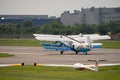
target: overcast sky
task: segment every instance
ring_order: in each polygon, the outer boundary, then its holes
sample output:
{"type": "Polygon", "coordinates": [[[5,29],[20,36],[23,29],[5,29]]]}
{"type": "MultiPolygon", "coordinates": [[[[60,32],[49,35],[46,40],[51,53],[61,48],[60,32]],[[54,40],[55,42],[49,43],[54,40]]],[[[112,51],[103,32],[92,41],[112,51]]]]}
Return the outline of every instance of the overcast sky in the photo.
{"type": "Polygon", "coordinates": [[[23,14],[24,16],[24,14],[29,15],[43,15],[56,16],[60,16],[60,14],[64,11],[70,11],[77,10],[81,10],[82,6],[84,8],[89,8],[94,6],[95,7],[120,7],[120,0],[0,0],[0,14],[15,14],[19,15],[23,14]]]}

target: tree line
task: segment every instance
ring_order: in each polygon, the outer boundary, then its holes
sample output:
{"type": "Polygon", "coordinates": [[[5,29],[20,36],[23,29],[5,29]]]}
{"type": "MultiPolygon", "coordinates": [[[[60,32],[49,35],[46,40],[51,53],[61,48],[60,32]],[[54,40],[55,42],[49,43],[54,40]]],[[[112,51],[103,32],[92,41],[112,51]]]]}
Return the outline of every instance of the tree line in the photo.
{"type": "Polygon", "coordinates": [[[35,33],[42,34],[53,34],[57,35],[58,34],[65,35],[80,34],[78,33],[88,34],[92,34],[97,33],[103,35],[110,33],[115,34],[120,32],[120,22],[113,22],[105,23],[97,25],[93,24],[94,25],[90,25],[82,24],[83,25],[76,24],[72,26],[66,26],[61,23],[56,21],[52,21],[49,23],[45,24],[41,26],[37,25],[33,25],[31,20],[26,20],[22,23],[24,24],[14,23],[1,23],[0,26],[0,35],[31,35],[35,33]]]}

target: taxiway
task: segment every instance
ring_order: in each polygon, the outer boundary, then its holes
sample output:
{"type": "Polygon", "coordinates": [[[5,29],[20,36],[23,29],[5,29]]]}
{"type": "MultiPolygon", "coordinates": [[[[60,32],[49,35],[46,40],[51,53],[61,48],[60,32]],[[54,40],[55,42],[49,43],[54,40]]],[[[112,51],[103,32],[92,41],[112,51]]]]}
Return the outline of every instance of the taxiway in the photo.
{"type": "Polygon", "coordinates": [[[87,64],[91,63],[90,64],[92,63],[87,61],[88,60],[97,60],[95,59],[100,60],[100,59],[104,60],[108,60],[103,63],[120,63],[120,49],[92,49],[92,51],[88,52],[88,55],[82,54],[84,53],[75,54],[75,52],[69,51],[64,52],[64,53],[62,56],[59,51],[52,51],[46,50],[41,47],[31,47],[15,46],[0,46],[0,53],[8,53],[16,55],[12,57],[0,58],[0,64],[9,64],[20,63],[24,62],[26,64],[40,63],[43,64],[69,64],[80,63],[87,64]]]}

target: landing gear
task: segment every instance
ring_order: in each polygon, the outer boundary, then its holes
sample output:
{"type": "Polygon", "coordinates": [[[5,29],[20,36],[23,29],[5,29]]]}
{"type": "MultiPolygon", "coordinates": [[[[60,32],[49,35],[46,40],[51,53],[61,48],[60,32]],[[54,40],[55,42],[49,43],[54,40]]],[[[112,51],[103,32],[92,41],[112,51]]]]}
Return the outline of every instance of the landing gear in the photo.
{"type": "Polygon", "coordinates": [[[63,51],[60,51],[60,54],[63,55],[63,51]]]}
{"type": "Polygon", "coordinates": [[[76,53],[77,54],[78,54],[77,50],[76,53]]]}
{"type": "Polygon", "coordinates": [[[84,53],[87,55],[87,52],[84,53]]]}
{"type": "Polygon", "coordinates": [[[83,54],[88,55],[88,53],[87,52],[83,52],[83,54]]]}

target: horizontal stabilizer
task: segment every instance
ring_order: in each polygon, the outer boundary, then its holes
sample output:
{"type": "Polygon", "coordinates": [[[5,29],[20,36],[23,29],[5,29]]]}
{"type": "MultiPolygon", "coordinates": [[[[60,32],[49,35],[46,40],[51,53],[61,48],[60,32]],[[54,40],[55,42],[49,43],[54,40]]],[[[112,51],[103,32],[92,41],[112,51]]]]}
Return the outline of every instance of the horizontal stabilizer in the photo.
{"type": "Polygon", "coordinates": [[[94,48],[102,48],[102,43],[91,43],[91,47],[94,48]]]}

